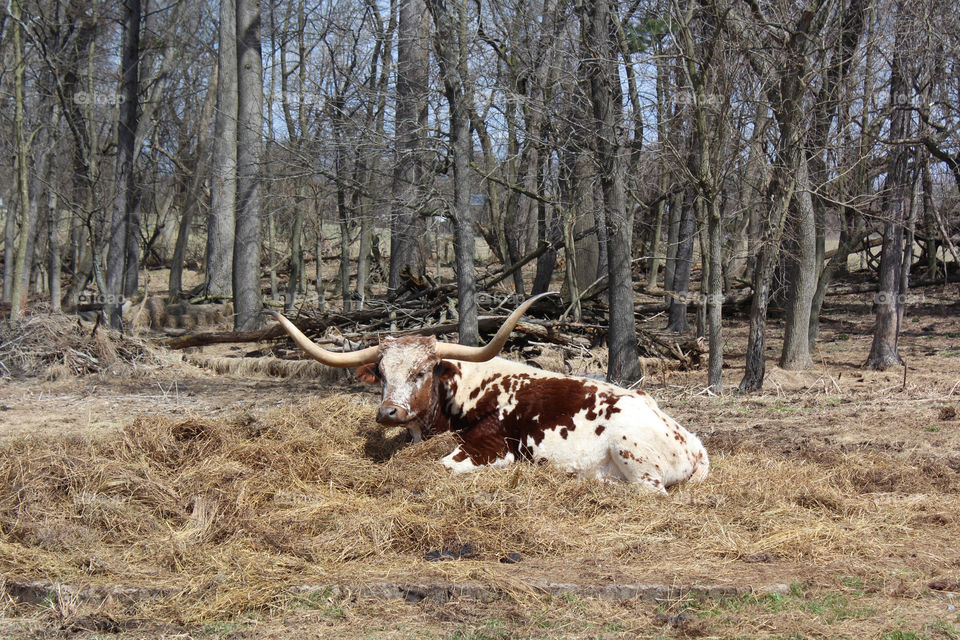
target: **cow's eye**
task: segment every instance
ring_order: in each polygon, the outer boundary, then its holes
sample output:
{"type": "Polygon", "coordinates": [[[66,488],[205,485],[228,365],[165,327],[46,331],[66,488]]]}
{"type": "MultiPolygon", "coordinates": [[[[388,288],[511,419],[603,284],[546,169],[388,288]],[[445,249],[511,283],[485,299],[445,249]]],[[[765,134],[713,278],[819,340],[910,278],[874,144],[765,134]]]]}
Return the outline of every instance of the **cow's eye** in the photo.
{"type": "Polygon", "coordinates": [[[415,376],[416,380],[421,380],[425,378],[425,372],[420,372],[415,376]]]}

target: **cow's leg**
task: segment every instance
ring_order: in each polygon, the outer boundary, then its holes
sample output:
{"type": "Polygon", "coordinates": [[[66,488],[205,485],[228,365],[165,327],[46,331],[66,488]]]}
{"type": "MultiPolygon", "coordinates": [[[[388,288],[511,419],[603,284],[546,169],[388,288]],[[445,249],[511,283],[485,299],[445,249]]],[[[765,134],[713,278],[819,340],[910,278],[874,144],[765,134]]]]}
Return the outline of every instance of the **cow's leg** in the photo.
{"type": "Polygon", "coordinates": [[[458,446],[448,455],[441,460],[442,464],[455,474],[465,473],[473,471],[477,469],[482,465],[475,464],[469,455],[458,446]]]}
{"type": "Polygon", "coordinates": [[[441,460],[442,464],[455,474],[470,472],[483,467],[498,467],[510,465],[515,461],[515,456],[509,452],[489,462],[478,463],[458,445],[453,452],[441,460]]]}
{"type": "Polygon", "coordinates": [[[609,452],[610,457],[628,482],[636,483],[650,491],[659,494],[666,495],[667,493],[655,463],[645,460],[642,454],[633,446],[628,443],[618,444],[614,441],[609,452]]]}

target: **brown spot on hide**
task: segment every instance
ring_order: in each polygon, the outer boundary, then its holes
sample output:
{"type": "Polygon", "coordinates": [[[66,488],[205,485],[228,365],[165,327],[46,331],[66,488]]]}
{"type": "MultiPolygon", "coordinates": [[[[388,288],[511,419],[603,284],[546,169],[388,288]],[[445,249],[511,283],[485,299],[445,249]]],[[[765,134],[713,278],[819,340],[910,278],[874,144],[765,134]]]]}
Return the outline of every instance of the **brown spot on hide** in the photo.
{"type": "Polygon", "coordinates": [[[475,406],[463,415],[451,416],[451,427],[461,435],[464,449],[476,464],[487,464],[511,452],[519,459],[529,459],[532,455],[532,448],[528,442],[538,445],[542,442],[546,431],[554,429],[565,439],[575,428],[573,416],[596,406],[596,389],[583,381],[571,378],[539,378],[526,374],[504,375],[499,385],[492,385],[496,378],[492,376],[482,381],[479,389],[471,390],[469,396],[477,400],[475,406]],[[498,398],[501,387],[510,391],[515,408],[501,418],[498,398]]]}
{"type": "Polygon", "coordinates": [[[480,394],[487,390],[490,385],[502,377],[502,374],[492,374],[489,378],[483,379],[475,389],[473,389],[469,395],[469,399],[472,400],[476,399],[480,394]]]}
{"type": "Polygon", "coordinates": [[[595,432],[596,435],[601,435],[605,429],[605,425],[600,425],[596,427],[595,432]]]}
{"type": "Polygon", "coordinates": [[[620,398],[612,393],[608,392],[600,394],[600,401],[605,407],[605,411],[604,418],[608,420],[610,419],[612,415],[621,411],[620,407],[616,406],[620,398]]]}

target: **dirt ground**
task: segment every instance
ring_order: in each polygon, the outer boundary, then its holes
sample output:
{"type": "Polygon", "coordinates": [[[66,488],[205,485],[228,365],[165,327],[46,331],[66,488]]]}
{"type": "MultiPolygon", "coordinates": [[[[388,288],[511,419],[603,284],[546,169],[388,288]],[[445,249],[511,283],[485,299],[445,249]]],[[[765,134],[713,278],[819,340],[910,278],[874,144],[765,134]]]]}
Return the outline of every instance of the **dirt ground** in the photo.
{"type": "MultiPolygon", "coordinates": [[[[669,498],[594,512],[585,502],[567,505],[572,517],[584,518],[583,540],[529,539],[516,565],[500,561],[511,546],[487,543],[476,556],[445,562],[425,562],[432,541],[345,562],[330,560],[298,565],[300,595],[277,594],[271,606],[211,605],[201,620],[176,615],[141,617],[117,604],[115,592],[97,598],[64,591],[59,597],[17,598],[14,586],[44,579],[75,587],[110,584],[123,570],[78,585],[75,574],[46,575],[28,562],[35,550],[0,533],[0,565],[8,599],[0,608],[0,637],[155,638],[687,638],[960,638],[960,287],[928,287],[908,309],[899,349],[908,366],[883,372],[862,370],[872,339],[869,295],[829,298],[811,371],[792,372],[774,366],[781,344],[780,321],[774,318],[768,336],[768,372],[761,394],[705,393],[705,371],[652,373],[644,385],[667,412],[702,437],[712,457],[712,477],[702,486],[675,490],[669,498]]],[[[109,372],[47,381],[4,379],[0,385],[0,457],[17,456],[25,438],[63,445],[109,439],[139,417],[209,420],[315,410],[317,398],[351,397],[369,409],[369,429],[378,395],[362,384],[218,375],[171,357],[170,363],[116,375],[109,372]]],[[[746,342],[743,318],[733,317],[725,330],[725,387],[734,389],[742,374],[746,342]]],[[[572,491],[574,480],[535,470],[512,481],[524,491],[572,491]]],[[[511,530],[485,531],[482,519],[465,522],[465,540],[513,540],[511,530]]],[[[478,495],[488,486],[482,470],[475,479],[450,481],[450,490],[478,495]]],[[[595,502],[629,489],[579,485],[595,502]]],[[[663,318],[653,318],[644,326],[658,330],[663,318]]],[[[551,510],[565,506],[546,499],[551,510]]]]}

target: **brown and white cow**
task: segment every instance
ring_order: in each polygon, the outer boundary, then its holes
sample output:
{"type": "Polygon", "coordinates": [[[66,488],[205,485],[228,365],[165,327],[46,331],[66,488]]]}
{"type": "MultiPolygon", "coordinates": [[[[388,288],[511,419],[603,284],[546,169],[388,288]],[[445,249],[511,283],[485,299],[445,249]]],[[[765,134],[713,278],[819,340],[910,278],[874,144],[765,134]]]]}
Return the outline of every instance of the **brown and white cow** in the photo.
{"type": "Polygon", "coordinates": [[[385,425],[406,425],[416,441],[449,431],[457,433],[460,443],[442,462],[456,474],[486,466],[502,466],[518,460],[548,461],[587,477],[635,482],[655,492],[666,493],[665,488],[688,480],[699,482],[707,476],[709,465],[707,453],[699,439],[661,411],[654,400],[645,392],[628,390],[609,383],[550,372],[496,357],[519,318],[540,296],[522,303],[485,347],[471,347],[439,342],[433,337],[408,336],[386,339],[379,346],[348,353],[331,353],[314,344],[283,316],[271,311],[291,337],[307,354],[323,363],[338,367],[356,367],[359,379],[382,385],[382,400],[376,420],[385,425]]]}

